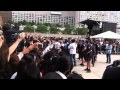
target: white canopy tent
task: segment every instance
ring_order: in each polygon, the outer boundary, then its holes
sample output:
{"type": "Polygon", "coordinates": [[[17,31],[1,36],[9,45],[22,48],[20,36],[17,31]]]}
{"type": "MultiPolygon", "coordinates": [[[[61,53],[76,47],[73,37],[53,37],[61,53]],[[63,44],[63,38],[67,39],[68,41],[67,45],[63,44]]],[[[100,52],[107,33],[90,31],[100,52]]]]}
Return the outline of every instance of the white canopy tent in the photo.
{"type": "Polygon", "coordinates": [[[120,39],[120,35],[111,31],[108,31],[94,36],[91,36],[91,38],[99,38],[112,39],[120,39]]]}

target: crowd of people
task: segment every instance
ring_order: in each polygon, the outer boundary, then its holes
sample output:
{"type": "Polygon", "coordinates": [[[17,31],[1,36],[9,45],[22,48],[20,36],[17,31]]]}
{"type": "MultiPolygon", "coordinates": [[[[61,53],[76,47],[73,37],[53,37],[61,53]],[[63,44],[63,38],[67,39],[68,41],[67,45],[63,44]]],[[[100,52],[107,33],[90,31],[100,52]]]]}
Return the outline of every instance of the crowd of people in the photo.
{"type": "Polygon", "coordinates": [[[3,25],[0,31],[0,79],[84,79],[81,75],[76,72],[72,71],[73,67],[73,64],[69,55],[69,53],[66,47],[68,47],[67,46],[68,42],[71,42],[71,40],[66,40],[62,38],[50,37],[34,36],[28,35],[15,29],[14,27],[12,28],[10,24],[7,24],[3,25]],[[65,45],[66,42],[66,46],[65,45]]]}
{"type": "Polygon", "coordinates": [[[81,74],[76,73],[78,72],[73,71],[74,66],[77,66],[76,57],[77,52],[79,55],[78,59],[82,61],[80,65],[82,66],[86,65],[83,63],[87,63],[87,65],[85,71],[88,73],[92,72],[91,71],[91,62],[93,66],[94,66],[97,59],[97,54],[102,52],[106,54],[107,58],[106,64],[107,63],[111,63],[111,58],[110,58],[112,51],[113,47],[110,42],[102,43],[98,41],[84,40],[83,40],[76,38],[64,38],[52,37],[34,36],[26,34],[17,30],[9,24],[4,24],[1,29],[0,32],[0,79],[84,79],[81,74]],[[99,47],[103,47],[102,49],[99,47]]]}

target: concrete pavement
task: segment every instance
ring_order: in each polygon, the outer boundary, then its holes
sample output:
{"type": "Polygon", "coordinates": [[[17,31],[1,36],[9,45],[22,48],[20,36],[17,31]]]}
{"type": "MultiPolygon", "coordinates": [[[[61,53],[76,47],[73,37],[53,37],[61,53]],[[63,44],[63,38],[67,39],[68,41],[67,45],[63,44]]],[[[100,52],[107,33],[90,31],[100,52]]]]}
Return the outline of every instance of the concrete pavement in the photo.
{"type": "MultiPolygon", "coordinates": [[[[92,67],[91,65],[91,73],[85,73],[87,72],[83,70],[86,69],[86,64],[85,62],[85,66],[80,66],[81,61],[79,60],[77,60],[77,66],[73,68],[73,71],[75,71],[81,74],[82,74],[82,76],[86,79],[101,79],[107,65],[111,65],[106,63],[105,64],[106,60],[106,55],[104,54],[99,54],[97,60],[95,64],[95,67],[92,67]]],[[[111,58],[111,64],[112,64],[114,60],[116,60],[120,59],[120,55],[112,55],[111,58]]]]}

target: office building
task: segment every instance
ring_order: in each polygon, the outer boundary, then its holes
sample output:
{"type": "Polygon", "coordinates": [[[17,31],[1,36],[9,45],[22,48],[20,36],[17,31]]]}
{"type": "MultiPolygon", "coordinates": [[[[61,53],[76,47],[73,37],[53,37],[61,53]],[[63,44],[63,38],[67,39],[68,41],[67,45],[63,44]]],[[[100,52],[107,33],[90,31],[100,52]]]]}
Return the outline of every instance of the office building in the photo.
{"type": "Polygon", "coordinates": [[[80,26],[79,25],[79,22],[89,19],[92,20],[104,22],[117,23],[119,26],[120,20],[120,11],[76,11],[76,18],[75,16],[76,23],[76,27],[80,26]]]}
{"type": "Polygon", "coordinates": [[[75,25],[75,11],[12,11],[12,20],[15,22],[21,21],[25,20],[29,22],[42,23],[59,23],[59,24],[64,26],[66,24],[75,25]]]}

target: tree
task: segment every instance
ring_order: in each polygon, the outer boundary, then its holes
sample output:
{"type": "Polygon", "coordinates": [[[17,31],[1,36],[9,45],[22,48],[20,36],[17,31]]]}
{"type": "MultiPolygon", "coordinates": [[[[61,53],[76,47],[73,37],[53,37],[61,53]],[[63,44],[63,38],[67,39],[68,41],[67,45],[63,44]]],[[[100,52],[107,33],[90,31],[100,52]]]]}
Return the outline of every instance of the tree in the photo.
{"type": "Polygon", "coordinates": [[[36,31],[36,32],[47,33],[48,32],[47,28],[48,27],[42,24],[40,25],[38,25],[36,31]]]}
{"type": "Polygon", "coordinates": [[[44,23],[44,25],[48,27],[49,26],[51,26],[51,24],[49,23],[44,23]]]}
{"type": "Polygon", "coordinates": [[[57,27],[53,26],[51,26],[50,29],[50,33],[54,34],[58,34],[60,31],[57,27]]]}
{"type": "Polygon", "coordinates": [[[29,23],[25,20],[23,20],[22,23],[22,25],[27,25],[29,23]]]}
{"type": "Polygon", "coordinates": [[[33,26],[34,24],[35,26],[35,22],[33,21],[29,23],[33,26]]]}
{"type": "Polygon", "coordinates": [[[81,35],[86,35],[88,30],[86,29],[88,28],[75,28],[77,29],[73,32],[76,34],[81,35]]]}
{"type": "Polygon", "coordinates": [[[18,24],[21,25],[22,24],[23,26],[23,21],[18,21],[18,24]]]}
{"type": "Polygon", "coordinates": [[[30,25],[26,25],[26,27],[24,29],[25,32],[34,32],[34,28],[30,25]]]}
{"type": "Polygon", "coordinates": [[[73,30],[74,32],[74,27],[67,24],[65,26],[64,24],[65,30],[64,29],[63,34],[71,34],[72,32],[73,30]]]}
{"type": "Polygon", "coordinates": [[[57,22],[56,27],[63,27],[58,23],[57,22]]]}
{"type": "Polygon", "coordinates": [[[38,22],[37,25],[41,25],[43,24],[38,22]]]}
{"type": "Polygon", "coordinates": [[[11,24],[15,24],[14,23],[10,18],[7,22],[7,23],[11,24]]]}

